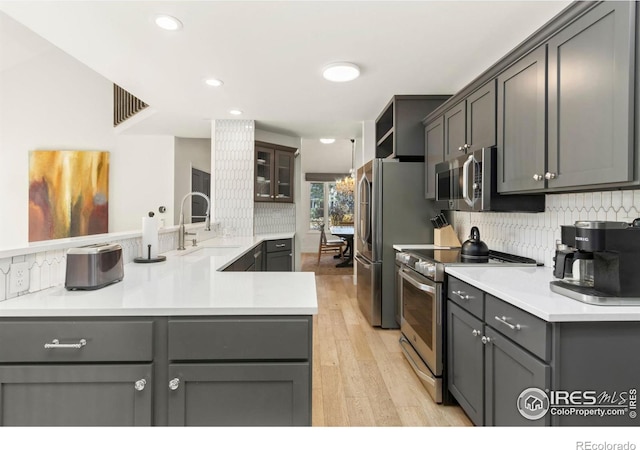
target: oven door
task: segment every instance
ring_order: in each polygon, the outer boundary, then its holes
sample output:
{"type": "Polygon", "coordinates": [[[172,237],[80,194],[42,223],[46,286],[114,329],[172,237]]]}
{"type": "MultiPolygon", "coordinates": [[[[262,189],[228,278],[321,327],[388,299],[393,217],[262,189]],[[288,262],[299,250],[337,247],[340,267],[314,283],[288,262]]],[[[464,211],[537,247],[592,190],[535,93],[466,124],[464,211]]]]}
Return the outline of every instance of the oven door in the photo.
{"type": "Polygon", "coordinates": [[[414,272],[406,267],[402,267],[398,273],[400,284],[401,306],[401,331],[427,365],[436,378],[442,376],[443,364],[443,322],[442,318],[443,312],[442,283],[434,282],[414,272]]]}

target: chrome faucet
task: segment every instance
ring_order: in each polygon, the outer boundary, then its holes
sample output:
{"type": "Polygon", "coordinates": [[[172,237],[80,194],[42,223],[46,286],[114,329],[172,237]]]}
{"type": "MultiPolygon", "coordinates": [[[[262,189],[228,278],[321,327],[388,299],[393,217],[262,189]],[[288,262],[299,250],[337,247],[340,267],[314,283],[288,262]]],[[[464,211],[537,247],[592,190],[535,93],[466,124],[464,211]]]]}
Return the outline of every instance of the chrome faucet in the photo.
{"type": "MultiPolygon", "coordinates": [[[[194,191],[186,194],[182,200],[179,221],[178,246],[177,250],[185,250],[185,235],[196,235],[196,233],[190,233],[186,232],[185,228],[184,219],[184,203],[187,198],[191,196],[196,195],[203,197],[207,202],[207,208],[205,218],[205,231],[210,231],[210,201],[208,197],[203,193],[194,191]]],[[[194,240],[194,246],[195,244],[195,238],[194,240]]]]}

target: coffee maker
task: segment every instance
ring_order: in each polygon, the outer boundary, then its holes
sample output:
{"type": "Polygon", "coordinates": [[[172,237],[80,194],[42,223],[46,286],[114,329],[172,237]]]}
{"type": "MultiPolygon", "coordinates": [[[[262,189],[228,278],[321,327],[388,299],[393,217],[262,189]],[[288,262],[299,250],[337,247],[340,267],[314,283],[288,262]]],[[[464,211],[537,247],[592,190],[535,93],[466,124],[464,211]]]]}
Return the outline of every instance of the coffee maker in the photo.
{"type": "Polygon", "coordinates": [[[556,292],[587,303],[625,305],[640,304],[640,277],[637,270],[640,264],[640,219],[636,219],[633,223],[598,221],[578,221],[572,226],[561,226],[561,242],[557,246],[555,258],[554,275],[557,280],[551,282],[551,290],[556,292]]]}

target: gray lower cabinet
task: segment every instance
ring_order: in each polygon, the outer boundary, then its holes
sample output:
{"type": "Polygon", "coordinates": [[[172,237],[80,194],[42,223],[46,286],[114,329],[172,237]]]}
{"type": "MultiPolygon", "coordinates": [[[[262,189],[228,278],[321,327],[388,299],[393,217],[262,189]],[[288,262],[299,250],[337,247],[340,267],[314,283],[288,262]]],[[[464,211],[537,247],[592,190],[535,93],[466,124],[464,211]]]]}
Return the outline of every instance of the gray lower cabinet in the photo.
{"type": "Polygon", "coordinates": [[[484,424],[484,370],[483,345],[481,341],[484,325],[481,321],[453,303],[448,301],[448,335],[447,339],[448,353],[448,388],[460,404],[473,423],[479,425],[484,424]]]}
{"type": "Polygon", "coordinates": [[[550,366],[530,354],[504,336],[487,326],[484,331],[484,336],[487,343],[484,350],[485,372],[485,411],[484,424],[490,426],[496,425],[503,426],[544,426],[550,424],[550,416],[546,414],[543,418],[536,420],[530,420],[521,415],[518,410],[516,401],[522,392],[529,388],[534,387],[544,390],[550,388],[550,366]]]}
{"type": "Polygon", "coordinates": [[[176,387],[169,395],[169,425],[192,426],[285,426],[310,425],[308,393],[310,389],[309,363],[230,363],[208,364],[172,364],[169,368],[169,376],[176,387]]]}
{"type": "Polygon", "coordinates": [[[549,323],[449,275],[447,282],[447,362],[446,377],[449,390],[475,425],[503,426],[640,426],[636,418],[638,386],[640,378],[640,357],[630,356],[629,349],[640,348],[640,322],[559,322],[549,323]],[[531,401],[531,392],[524,392],[531,387],[548,393],[558,393],[557,399],[546,412],[536,409],[535,402],[527,412],[527,401],[531,401]],[[581,414],[574,411],[584,407],[606,410],[615,409],[617,414],[581,414]],[[590,392],[591,398],[581,397],[583,392],[590,392]],[[545,414],[536,419],[539,410],[545,414]],[[597,395],[597,405],[591,400],[597,395]],[[521,414],[518,404],[525,414],[521,414]]]}
{"type": "Polygon", "coordinates": [[[0,320],[0,426],[124,426],[141,425],[260,426],[277,425],[284,426],[311,425],[312,316],[199,316],[195,317],[114,318],[6,319],[0,320]]]}
{"type": "Polygon", "coordinates": [[[474,424],[492,426],[543,426],[552,423],[548,414],[537,420],[526,419],[518,410],[517,402],[521,393],[532,386],[543,390],[551,388],[551,366],[545,358],[550,358],[550,348],[548,324],[524,312],[457,279],[449,277],[447,312],[447,368],[448,388],[474,424]]]}
{"type": "Polygon", "coordinates": [[[147,426],[152,425],[152,365],[75,365],[0,365],[0,425],[5,426],[147,426]]]}
{"type": "Polygon", "coordinates": [[[284,271],[288,272],[293,271],[293,244],[292,239],[282,239],[280,240],[266,241],[265,246],[265,271],[284,271]]]}
{"type": "Polygon", "coordinates": [[[248,317],[234,316],[221,318],[200,318],[170,319],[168,326],[168,356],[169,362],[168,425],[219,426],[294,426],[311,424],[311,364],[312,326],[310,317],[248,317]]]}

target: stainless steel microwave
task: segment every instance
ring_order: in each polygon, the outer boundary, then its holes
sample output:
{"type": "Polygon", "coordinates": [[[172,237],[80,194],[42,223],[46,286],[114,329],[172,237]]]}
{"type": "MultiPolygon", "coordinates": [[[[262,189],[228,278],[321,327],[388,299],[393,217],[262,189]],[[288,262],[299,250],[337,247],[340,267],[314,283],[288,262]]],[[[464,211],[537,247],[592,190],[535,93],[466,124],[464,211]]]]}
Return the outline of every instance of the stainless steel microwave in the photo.
{"type": "Polygon", "coordinates": [[[436,192],[436,206],[443,210],[474,211],[480,212],[484,211],[543,212],[545,207],[545,194],[530,194],[522,195],[518,194],[502,195],[497,192],[497,150],[494,146],[480,149],[459,157],[437,164],[435,168],[436,192]]]}

